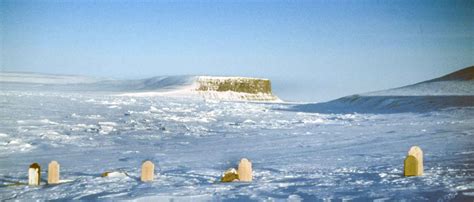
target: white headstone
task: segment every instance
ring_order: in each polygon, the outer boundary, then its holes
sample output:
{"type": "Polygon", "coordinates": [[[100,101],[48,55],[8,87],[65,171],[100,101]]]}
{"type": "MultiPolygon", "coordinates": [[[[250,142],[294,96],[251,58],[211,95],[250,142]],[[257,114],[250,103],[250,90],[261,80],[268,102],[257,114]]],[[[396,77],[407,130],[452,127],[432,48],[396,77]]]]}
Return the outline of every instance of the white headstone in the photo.
{"type": "Polygon", "coordinates": [[[154,171],[155,167],[153,163],[150,161],[146,161],[142,164],[141,177],[141,181],[145,182],[149,182],[154,180],[154,171]]]}
{"type": "Polygon", "coordinates": [[[38,163],[34,163],[30,165],[28,172],[28,185],[31,185],[36,186],[40,185],[40,178],[41,172],[40,165],[38,163]]]}
{"type": "Polygon", "coordinates": [[[420,147],[416,146],[412,146],[409,151],[407,156],[404,162],[404,175],[407,176],[419,176],[423,175],[423,152],[420,147]]]}
{"type": "Polygon", "coordinates": [[[48,184],[58,184],[60,179],[60,166],[58,162],[56,161],[51,161],[48,165],[48,184]]]}
{"type": "Polygon", "coordinates": [[[251,182],[253,178],[252,171],[252,164],[248,159],[244,158],[242,158],[238,166],[238,171],[239,180],[243,182],[251,182]]]}

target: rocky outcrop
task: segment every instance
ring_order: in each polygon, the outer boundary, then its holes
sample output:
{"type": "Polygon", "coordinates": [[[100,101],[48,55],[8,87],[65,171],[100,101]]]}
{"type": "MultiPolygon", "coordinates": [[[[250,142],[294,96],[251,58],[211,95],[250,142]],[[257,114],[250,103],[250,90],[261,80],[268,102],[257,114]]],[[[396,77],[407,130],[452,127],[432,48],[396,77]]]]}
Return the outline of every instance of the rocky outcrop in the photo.
{"type": "Polygon", "coordinates": [[[238,77],[221,77],[201,76],[196,77],[196,91],[206,99],[224,100],[239,101],[237,100],[256,101],[280,101],[272,92],[271,83],[269,79],[254,78],[238,77]]]}

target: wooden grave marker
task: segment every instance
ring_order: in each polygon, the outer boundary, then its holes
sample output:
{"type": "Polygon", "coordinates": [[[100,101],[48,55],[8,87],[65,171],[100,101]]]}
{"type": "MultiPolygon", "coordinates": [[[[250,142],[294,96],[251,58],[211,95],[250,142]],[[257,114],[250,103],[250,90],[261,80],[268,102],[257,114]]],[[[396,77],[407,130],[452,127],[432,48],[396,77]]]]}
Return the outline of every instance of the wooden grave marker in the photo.
{"type": "Polygon", "coordinates": [[[38,163],[34,163],[30,165],[28,171],[28,185],[36,186],[40,185],[40,181],[41,173],[40,165],[38,163]]]}
{"type": "Polygon", "coordinates": [[[60,166],[58,162],[56,161],[51,161],[48,165],[48,184],[58,184],[60,179],[60,166]]]}
{"type": "Polygon", "coordinates": [[[409,151],[407,156],[404,162],[404,176],[419,176],[423,175],[423,152],[420,147],[416,146],[412,146],[409,151]]]}
{"type": "Polygon", "coordinates": [[[252,164],[248,159],[244,158],[242,159],[241,159],[239,164],[238,167],[237,174],[238,172],[239,180],[242,182],[251,182],[253,178],[252,173],[252,164]]]}
{"type": "Polygon", "coordinates": [[[141,181],[144,182],[149,182],[154,180],[154,172],[155,168],[154,164],[150,161],[146,161],[142,164],[141,177],[141,181]]]}

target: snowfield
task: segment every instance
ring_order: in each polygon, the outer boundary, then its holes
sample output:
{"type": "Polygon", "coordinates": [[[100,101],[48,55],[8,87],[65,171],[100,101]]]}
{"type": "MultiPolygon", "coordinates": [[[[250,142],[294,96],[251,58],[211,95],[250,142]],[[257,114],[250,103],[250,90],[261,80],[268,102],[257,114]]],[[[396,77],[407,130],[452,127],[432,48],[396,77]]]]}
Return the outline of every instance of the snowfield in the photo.
{"type": "Polygon", "coordinates": [[[273,201],[323,201],[384,201],[389,200],[434,201],[474,201],[474,107],[467,106],[421,111],[405,111],[397,113],[316,113],[294,104],[280,103],[225,102],[197,97],[137,96],[118,96],[116,90],[98,92],[94,91],[66,90],[43,85],[32,88],[30,84],[10,84],[2,83],[0,90],[0,200],[89,200],[184,201],[273,201]],[[236,167],[239,160],[244,157],[250,159],[253,164],[254,181],[250,183],[219,183],[222,173],[229,168],[236,167]],[[411,145],[418,145],[423,149],[425,173],[420,177],[403,177],[403,161],[411,145]],[[61,178],[64,182],[57,185],[45,185],[47,165],[51,160],[57,160],[61,166],[61,178]],[[28,165],[37,161],[42,167],[42,186],[26,186],[28,165]],[[156,166],[155,181],[143,184],[139,179],[141,162],[151,160],[156,166]],[[106,171],[119,171],[112,177],[102,178],[101,174],[106,171]]]}

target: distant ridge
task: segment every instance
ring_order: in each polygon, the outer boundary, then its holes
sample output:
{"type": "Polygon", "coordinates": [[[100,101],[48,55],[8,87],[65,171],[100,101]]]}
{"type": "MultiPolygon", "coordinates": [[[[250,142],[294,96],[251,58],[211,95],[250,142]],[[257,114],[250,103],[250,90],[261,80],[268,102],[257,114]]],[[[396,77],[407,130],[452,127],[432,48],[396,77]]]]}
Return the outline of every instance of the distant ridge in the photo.
{"type": "Polygon", "coordinates": [[[297,111],[326,113],[392,113],[415,112],[423,112],[434,111],[449,108],[474,107],[474,66],[468,67],[441,77],[402,87],[379,91],[353,95],[322,103],[296,105],[289,110],[297,111]]]}
{"type": "Polygon", "coordinates": [[[447,81],[457,80],[460,81],[470,81],[474,80],[474,66],[471,66],[460,70],[446,75],[441,77],[426,81],[425,82],[447,81]]]}
{"type": "Polygon", "coordinates": [[[474,96],[474,66],[470,66],[446,75],[433,79],[402,87],[385,90],[366,93],[360,94],[362,96],[455,96],[474,96]]]}

